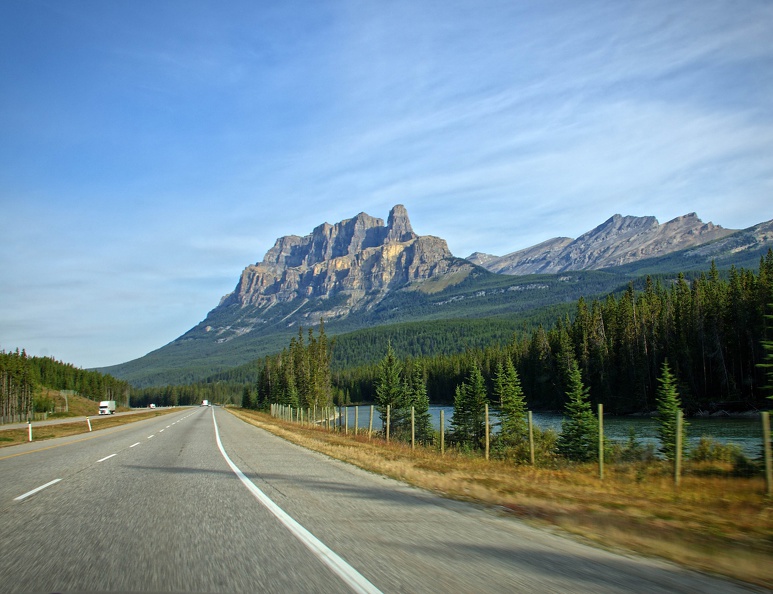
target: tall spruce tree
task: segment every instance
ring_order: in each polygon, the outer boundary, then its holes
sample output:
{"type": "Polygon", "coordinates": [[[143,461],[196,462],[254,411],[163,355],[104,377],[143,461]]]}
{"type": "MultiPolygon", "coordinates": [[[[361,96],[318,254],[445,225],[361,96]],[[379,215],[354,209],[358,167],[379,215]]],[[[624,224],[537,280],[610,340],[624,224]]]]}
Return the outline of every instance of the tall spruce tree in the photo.
{"type": "Polygon", "coordinates": [[[500,402],[500,439],[508,445],[523,441],[527,435],[526,405],[520,379],[511,359],[507,357],[504,365],[498,361],[494,384],[494,397],[500,402]]]}
{"type": "Polygon", "coordinates": [[[592,460],[597,452],[598,434],[598,426],[597,421],[592,411],[589,399],[589,390],[584,386],[579,368],[576,360],[570,359],[567,364],[567,386],[566,395],[568,399],[565,406],[565,417],[562,423],[562,430],[557,443],[559,453],[567,459],[584,462],[592,460]]]}
{"type": "Polygon", "coordinates": [[[415,436],[418,441],[426,443],[432,440],[433,434],[431,422],[431,416],[429,412],[429,401],[423,367],[420,363],[414,362],[410,367],[406,366],[405,375],[405,393],[408,407],[414,407],[415,432],[415,436]]]}
{"type": "Polygon", "coordinates": [[[376,394],[377,408],[381,416],[384,427],[386,427],[387,417],[387,406],[390,407],[389,423],[390,435],[398,437],[400,433],[404,432],[406,417],[410,415],[410,408],[406,414],[405,387],[402,376],[402,366],[395,354],[390,341],[387,345],[387,353],[380,363],[376,383],[376,394]]]}
{"type": "MultiPolygon", "coordinates": [[[[681,402],[676,386],[676,378],[671,372],[668,362],[664,361],[661,368],[661,374],[658,380],[659,386],[657,391],[658,433],[661,445],[659,450],[667,460],[671,461],[675,459],[677,448],[676,440],[677,432],[677,413],[681,411],[681,402]]],[[[682,423],[682,453],[687,452],[687,444],[686,440],[687,432],[687,422],[682,423]]]]}
{"type": "Polygon", "coordinates": [[[245,385],[243,389],[241,406],[242,408],[251,409],[255,406],[254,405],[252,394],[252,390],[249,385],[245,385]]]}
{"type": "Polygon", "coordinates": [[[457,387],[454,402],[454,412],[452,420],[452,439],[460,444],[475,448],[481,448],[485,437],[485,404],[489,401],[485,382],[477,362],[474,362],[470,370],[467,381],[457,387]]]}
{"type": "MultiPolygon", "coordinates": [[[[763,371],[763,390],[769,399],[773,400],[773,314],[765,314],[765,333],[761,344],[763,351],[763,361],[757,365],[763,371]]],[[[773,313],[773,304],[769,304],[768,309],[773,313]]]]}

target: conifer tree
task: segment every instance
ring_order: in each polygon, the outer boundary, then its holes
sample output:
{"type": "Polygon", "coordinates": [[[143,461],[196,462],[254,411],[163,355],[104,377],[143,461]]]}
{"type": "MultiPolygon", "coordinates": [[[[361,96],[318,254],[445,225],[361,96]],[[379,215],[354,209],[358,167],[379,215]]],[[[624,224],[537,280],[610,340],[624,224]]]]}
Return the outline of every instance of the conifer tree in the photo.
{"type": "Polygon", "coordinates": [[[566,416],[562,423],[562,430],[558,440],[558,452],[568,459],[578,461],[589,461],[594,458],[598,441],[598,423],[592,412],[589,396],[589,390],[584,386],[579,368],[575,360],[571,359],[568,364],[567,375],[567,388],[566,395],[568,399],[565,408],[566,416]]]}
{"type": "Polygon", "coordinates": [[[418,363],[414,363],[410,370],[406,368],[405,379],[405,393],[408,407],[414,407],[415,433],[416,439],[421,442],[428,442],[432,439],[433,433],[431,422],[431,416],[429,412],[429,401],[423,367],[418,363]]]}
{"type": "Polygon", "coordinates": [[[508,444],[518,443],[526,437],[528,430],[526,416],[526,406],[520,380],[511,359],[507,356],[505,366],[498,362],[495,380],[494,397],[500,401],[500,438],[508,444]]]}
{"type": "Polygon", "coordinates": [[[452,422],[452,438],[459,443],[477,448],[480,448],[485,437],[485,408],[488,398],[485,382],[477,362],[474,362],[470,370],[467,381],[458,386],[456,390],[454,404],[454,412],[452,422]]]}
{"type": "Polygon", "coordinates": [[[386,426],[387,416],[387,406],[390,406],[390,434],[394,435],[404,428],[406,415],[405,406],[406,406],[405,389],[402,377],[402,367],[393,350],[391,342],[388,342],[386,355],[379,364],[378,376],[376,382],[376,395],[377,407],[382,419],[384,426],[386,426]]]}
{"type": "Polygon", "coordinates": [[[249,385],[245,385],[243,389],[241,407],[244,408],[249,409],[253,408],[253,404],[252,391],[249,385]]]}
{"type": "MultiPolygon", "coordinates": [[[[761,344],[763,351],[763,361],[756,366],[763,371],[763,390],[769,399],[773,400],[773,337],[773,314],[767,314],[764,316],[766,321],[765,326],[765,334],[761,344]]],[[[773,304],[769,304],[768,307],[773,312],[773,304]]]]}
{"type": "MultiPolygon", "coordinates": [[[[669,462],[674,460],[676,455],[677,413],[682,410],[679,395],[676,388],[676,380],[669,367],[668,362],[664,361],[658,381],[659,385],[657,393],[658,433],[661,445],[659,450],[669,462]]],[[[682,447],[683,453],[687,451],[686,434],[687,422],[682,423],[682,447]]]]}

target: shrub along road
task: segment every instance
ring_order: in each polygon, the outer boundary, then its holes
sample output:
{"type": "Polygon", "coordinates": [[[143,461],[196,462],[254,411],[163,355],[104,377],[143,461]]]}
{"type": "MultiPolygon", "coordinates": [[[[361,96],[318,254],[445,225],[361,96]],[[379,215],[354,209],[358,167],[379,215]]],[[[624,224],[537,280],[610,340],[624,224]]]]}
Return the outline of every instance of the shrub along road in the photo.
{"type": "Polygon", "coordinates": [[[0,454],[0,591],[128,591],[413,592],[559,591],[564,592],[748,592],[747,587],[662,563],[603,551],[536,529],[474,505],[451,501],[300,448],[215,408],[186,409],[160,417],[83,436],[51,440],[34,450],[31,444],[4,448],[0,454]]]}

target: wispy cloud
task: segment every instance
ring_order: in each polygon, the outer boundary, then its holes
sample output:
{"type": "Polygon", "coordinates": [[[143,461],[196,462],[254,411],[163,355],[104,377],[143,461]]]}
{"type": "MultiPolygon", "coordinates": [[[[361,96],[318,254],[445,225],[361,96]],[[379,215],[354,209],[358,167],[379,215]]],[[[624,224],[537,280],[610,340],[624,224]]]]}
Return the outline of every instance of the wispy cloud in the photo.
{"type": "Polygon", "coordinates": [[[246,0],[228,4],[168,2],[138,9],[130,4],[4,3],[0,8],[0,76],[10,83],[0,96],[0,198],[6,223],[0,264],[0,348],[27,346],[90,365],[114,363],[138,356],[185,331],[235,285],[241,267],[259,260],[279,235],[307,233],[321,221],[335,222],[363,211],[384,218],[393,204],[405,203],[418,232],[444,237],[457,256],[478,250],[502,254],[559,235],[577,236],[614,214],[655,215],[662,221],[690,211],[729,227],[743,227],[771,218],[773,119],[773,6],[766,0],[735,3],[728,0],[545,2],[447,1],[253,3],[246,0]]]}

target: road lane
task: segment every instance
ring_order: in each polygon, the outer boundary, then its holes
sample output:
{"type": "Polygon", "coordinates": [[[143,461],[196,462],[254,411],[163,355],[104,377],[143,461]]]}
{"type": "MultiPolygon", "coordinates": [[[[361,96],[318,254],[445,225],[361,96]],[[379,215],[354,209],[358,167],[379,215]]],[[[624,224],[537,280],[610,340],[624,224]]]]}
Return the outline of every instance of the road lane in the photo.
{"type": "Polygon", "coordinates": [[[19,494],[55,478],[77,473],[91,466],[96,460],[112,453],[119,452],[140,440],[145,441],[147,436],[151,435],[172,422],[180,423],[196,412],[200,413],[199,409],[190,409],[164,416],[73,436],[37,442],[28,443],[0,449],[0,509],[6,502],[19,494]]]}
{"type": "MultiPolygon", "coordinates": [[[[0,515],[0,536],[4,553],[0,558],[0,591],[150,591],[253,592],[262,590],[280,592],[341,592],[341,581],[328,571],[254,499],[229,469],[216,447],[210,411],[200,410],[190,418],[168,429],[158,426],[155,439],[99,463],[95,453],[92,465],[44,491],[6,507],[0,515]]],[[[0,476],[4,477],[4,468],[0,462],[0,476]]]]}
{"type": "Polygon", "coordinates": [[[219,408],[199,408],[176,416],[140,422],[121,432],[12,457],[0,459],[0,592],[60,591],[350,592],[345,583],[243,486],[217,447],[215,420],[224,450],[234,465],[274,503],[375,587],[384,592],[747,592],[752,590],[731,582],[695,574],[667,564],[608,553],[530,527],[479,506],[451,501],[297,447],[239,420],[219,408]],[[17,502],[12,499],[57,478],[63,479],[17,502]],[[10,494],[5,484],[11,481],[19,485],[10,494]],[[34,481],[21,476],[34,467],[34,481]]]}
{"type": "Polygon", "coordinates": [[[666,563],[614,554],[536,529],[484,507],[449,500],[308,451],[248,425],[221,410],[216,413],[225,449],[238,467],[276,503],[384,592],[649,592],[749,592],[746,586],[684,570],[666,563]]]}

